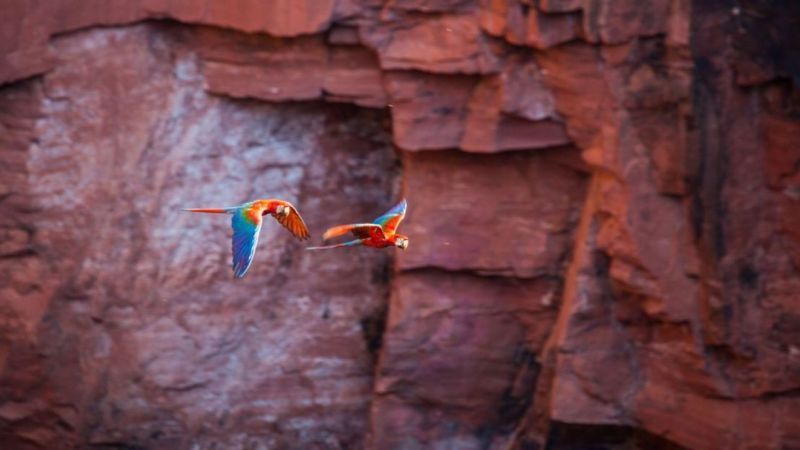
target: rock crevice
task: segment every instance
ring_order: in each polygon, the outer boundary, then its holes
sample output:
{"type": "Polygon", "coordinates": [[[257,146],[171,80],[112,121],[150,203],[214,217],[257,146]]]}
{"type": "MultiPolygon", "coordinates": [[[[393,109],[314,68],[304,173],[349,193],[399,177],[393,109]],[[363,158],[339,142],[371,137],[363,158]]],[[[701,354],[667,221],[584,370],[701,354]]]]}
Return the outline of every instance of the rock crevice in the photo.
{"type": "Polygon", "coordinates": [[[213,2],[204,0],[10,2],[0,30],[0,444],[4,448],[350,448],[569,449],[591,444],[603,448],[799,448],[800,288],[800,191],[797,51],[800,10],[792,1],[454,0],[213,2]],[[402,194],[412,206],[401,230],[413,238],[407,252],[306,252],[276,225],[265,227],[251,274],[234,284],[228,279],[229,225],[224,218],[179,214],[184,206],[222,206],[269,194],[294,201],[313,230],[378,215],[402,194]]]}

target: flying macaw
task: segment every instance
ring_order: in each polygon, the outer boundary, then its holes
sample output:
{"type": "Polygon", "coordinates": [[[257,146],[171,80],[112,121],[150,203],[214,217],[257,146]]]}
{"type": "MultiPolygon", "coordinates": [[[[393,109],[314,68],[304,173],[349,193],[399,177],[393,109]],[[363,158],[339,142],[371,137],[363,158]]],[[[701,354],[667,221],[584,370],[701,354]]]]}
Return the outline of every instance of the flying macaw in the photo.
{"type": "Polygon", "coordinates": [[[239,206],[224,208],[194,208],[184,209],[185,211],[207,213],[215,213],[219,214],[226,213],[231,215],[231,224],[233,229],[232,246],[232,264],[235,278],[243,277],[252,263],[262,223],[262,216],[270,214],[282,225],[286,228],[298,239],[308,239],[310,235],[306,225],[294,206],[289,202],[273,199],[263,199],[249,202],[239,206]]]}
{"type": "Polygon", "coordinates": [[[409,240],[407,236],[395,232],[405,215],[408,204],[404,198],[401,202],[371,223],[363,223],[343,225],[330,228],[324,233],[323,238],[325,240],[351,232],[357,239],[343,243],[333,245],[307,248],[307,250],[315,250],[360,245],[377,248],[382,248],[394,246],[404,250],[408,247],[409,240]]]}

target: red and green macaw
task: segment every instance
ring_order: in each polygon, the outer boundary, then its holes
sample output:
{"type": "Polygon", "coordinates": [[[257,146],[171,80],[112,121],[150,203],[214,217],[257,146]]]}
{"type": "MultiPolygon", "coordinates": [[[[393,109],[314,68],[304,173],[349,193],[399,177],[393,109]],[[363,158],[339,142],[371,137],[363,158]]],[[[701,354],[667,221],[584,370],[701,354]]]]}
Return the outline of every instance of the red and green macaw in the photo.
{"type": "Polygon", "coordinates": [[[185,209],[186,211],[206,213],[230,214],[233,231],[232,244],[233,259],[232,264],[235,278],[243,277],[252,263],[262,223],[262,216],[270,214],[282,225],[286,228],[298,239],[308,239],[310,235],[306,225],[294,206],[289,202],[273,199],[265,199],[252,201],[236,207],[220,208],[195,208],[185,209]]]}
{"type": "Polygon", "coordinates": [[[307,248],[309,250],[315,250],[360,245],[377,248],[383,248],[392,246],[405,250],[408,246],[409,240],[407,236],[395,232],[405,215],[408,204],[404,198],[402,201],[384,214],[377,218],[371,223],[362,223],[343,225],[330,228],[324,233],[323,238],[325,240],[351,232],[357,239],[343,243],[333,245],[307,248]]]}

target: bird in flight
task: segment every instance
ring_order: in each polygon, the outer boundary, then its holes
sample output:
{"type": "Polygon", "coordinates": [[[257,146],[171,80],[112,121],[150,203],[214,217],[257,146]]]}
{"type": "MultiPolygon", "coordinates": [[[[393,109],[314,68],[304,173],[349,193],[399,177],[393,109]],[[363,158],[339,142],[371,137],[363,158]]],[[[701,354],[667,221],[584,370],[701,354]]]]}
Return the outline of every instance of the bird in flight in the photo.
{"type": "Polygon", "coordinates": [[[323,238],[325,240],[351,232],[357,239],[342,243],[333,245],[307,248],[307,250],[317,250],[359,245],[377,248],[396,247],[405,250],[408,246],[409,240],[407,236],[395,232],[405,215],[407,207],[407,203],[404,198],[400,203],[370,223],[362,223],[342,225],[330,228],[324,233],[323,238]]]}
{"type": "Polygon", "coordinates": [[[233,231],[232,244],[233,261],[232,263],[234,275],[237,279],[243,277],[252,263],[262,223],[262,216],[270,214],[282,225],[286,228],[297,238],[302,240],[310,237],[309,231],[297,210],[291,203],[285,201],[273,199],[263,199],[249,202],[239,206],[224,208],[189,208],[184,211],[207,213],[230,214],[233,231]]]}

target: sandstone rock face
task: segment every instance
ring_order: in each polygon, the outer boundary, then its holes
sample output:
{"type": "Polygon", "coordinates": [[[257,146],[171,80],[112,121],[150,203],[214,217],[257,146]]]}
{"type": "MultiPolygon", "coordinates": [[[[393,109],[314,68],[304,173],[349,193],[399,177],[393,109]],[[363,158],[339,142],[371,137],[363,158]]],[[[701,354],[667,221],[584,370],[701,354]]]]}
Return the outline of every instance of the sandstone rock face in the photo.
{"type": "Polygon", "coordinates": [[[446,270],[529,279],[549,275],[558,277],[563,271],[563,262],[567,260],[572,231],[578,219],[578,206],[584,195],[584,178],[574,170],[549,161],[546,154],[531,152],[517,152],[498,155],[471,155],[459,151],[407,153],[404,163],[405,194],[409,202],[415,205],[404,224],[404,232],[415,237],[413,246],[399,256],[397,263],[401,271],[434,267],[446,270]]]}
{"type": "Polygon", "coordinates": [[[206,1],[8,1],[0,10],[0,413],[0,447],[12,449],[110,448],[249,449],[539,449],[608,448],[775,449],[800,447],[800,172],[797,44],[800,14],[796,1],[475,0],[206,1]],[[186,206],[225,206],[262,196],[282,197],[297,204],[316,238],[327,225],[376,217],[402,195],[411,203],[401,231],[412,238],[408,250],[307,252],[275,223],[266,223],[253,266],[245,279],[231,281],[228,218],[179,212],[186,206]]]}
{"type": "Polygon", "coordinates": [[[384,347],[376,377],[372,411],[372,433],[371,448],[453,448],[466,449],[501,448],[512,445],[514,428],[529,405],[539,370],[535,355],[540,351],[555,316],[559,284],[557,279],[525,279],[509,277],[488,277],[465,273],[446,275],[436,268],[402,273],[394,281],[384,347]]]}
{"type": "Polygon", "coordinates": [[[78,32],[52,41],[61,60],[45,77],[7,89],[3,124],[20,135],[2,153],[19,159],[6,201],[3,228],[10,238],[3,248],[3,335],[15,339],[4,342],[3,399],[4,448],[67,448],[87,444],[125,443],[149,448],[232,447],[241,446],[325,448],[361,446],[367,422],[373,363],[360,323],[385,310],[389,254],[377,252],[311,256],[274,221],[266,222],[251,271],[242,283],[230,284],[230,225],[227,216],[185,214],[179,209],[190,205],[229,205],[268,194],[295,202],[312,229],[378,210],[393,199],[396,162],[383,112],[322,105],[278,106],[211,96],[204,91],[200,61],[191,36],[161,25],[140,25],[123,29],[78,32]]]}

